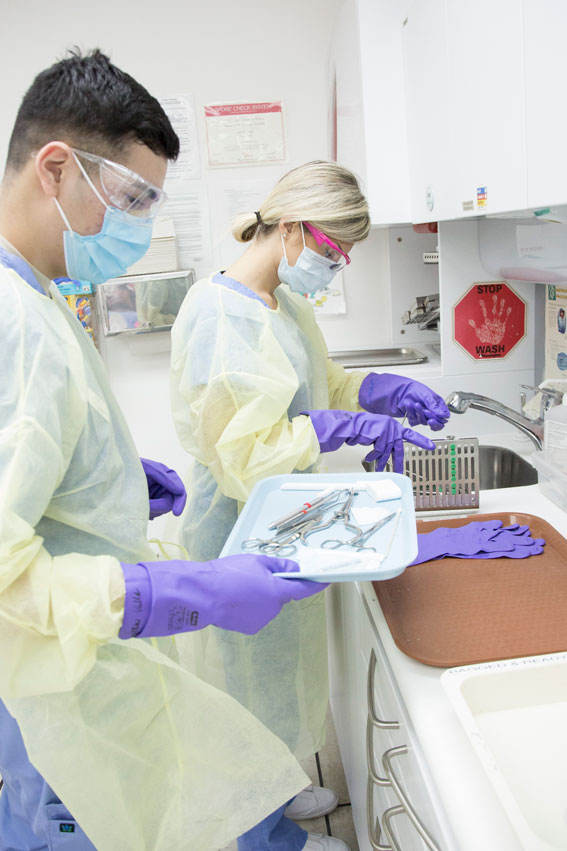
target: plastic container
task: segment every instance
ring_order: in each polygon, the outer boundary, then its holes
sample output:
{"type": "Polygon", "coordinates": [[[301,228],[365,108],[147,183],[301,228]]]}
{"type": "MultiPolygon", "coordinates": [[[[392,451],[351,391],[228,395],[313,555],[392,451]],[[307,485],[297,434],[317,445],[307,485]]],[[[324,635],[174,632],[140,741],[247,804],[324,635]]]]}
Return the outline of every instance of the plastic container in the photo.
{"type": "Polygon", "coordinates": [[[545,451],[530,453],[530,463],[538,470],[538,482],[541,493],[556,504],[563,510],[567,511],[567,470],[556,463],[557,453],[549,453],[545,451]]]}
{"type": "Polygon", "coordinates": [[[567,468],[567,394],[563,394],[562,404],[549,408],[546,412],[544,418],[544,449],[550,456],[554,454],[557,463],[563,468],[567,468]]]}

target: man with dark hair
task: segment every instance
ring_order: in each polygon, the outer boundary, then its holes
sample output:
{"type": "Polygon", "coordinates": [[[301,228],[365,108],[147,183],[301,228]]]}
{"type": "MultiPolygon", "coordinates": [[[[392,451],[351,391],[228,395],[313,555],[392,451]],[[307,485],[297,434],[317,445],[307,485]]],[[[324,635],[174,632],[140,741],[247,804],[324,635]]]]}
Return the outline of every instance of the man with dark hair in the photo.
{"type": "Polygon", "coordinates": [[[125,151],[134,142],[144,145],[153,153],[167,160],[175,160],[179,152],[179,140],[160,104],[133,78],[112,64],[99,49],[84,57],[76,51],[39,74],[23,99],[12,131],[7,158],[7,171],[18,171],[25,165],[31,155],[53,139],[72,139],[75,146],[111,158],[125,151]]]}
{"type": "Polygon", "coordinates": [[[306,786],[307,779],[285,746],[234,700],[188,673],[179,662],[189,651],[189,634],[210,624],[252,635],[269,622],[289,600],[310,596],[325,586],[273,576],[274,572],[298,570],[296,563],[259,555],[236,555],[217,562],[157,561],[145,538],[148,516],[182,510],[186,494],[177,474],[163,465],[139,458],[94,347],[51,280],[64,275],[96,284],[124,273],[148,248],[154,217],[165,199],[163,185],[168,161],[178,156],[179,141],[158,101],[98,50],[85,56],[75,53],[40,74],[24,97],[11,137],[6,172],[0,188],[0,726],[0,851],[169,851],[217,849],[258,822],[306,786]]]}

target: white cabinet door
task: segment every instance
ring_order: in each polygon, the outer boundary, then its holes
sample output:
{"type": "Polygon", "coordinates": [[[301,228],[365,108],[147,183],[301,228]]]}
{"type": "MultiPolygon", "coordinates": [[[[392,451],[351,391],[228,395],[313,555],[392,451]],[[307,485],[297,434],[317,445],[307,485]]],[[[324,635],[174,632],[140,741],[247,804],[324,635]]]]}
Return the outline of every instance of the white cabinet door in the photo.
{"type": "Polygon", "coordinates": [[[410,8],[404,32],[404,48],[412,211],[413,221],[431,221],[522,209],[527,202],[522,0],[435,0],[420,0],[410,8]]]}
{"type": "Polygon", "coordinates": [[[536,207],[567,203],[567,161],[566,150],[567,128],[567,110],[565,106],[565,94],[567,90],[567,64],[565,58],[565,45],[567,41],[567,3],[563,0],[524,0],[525,82],[526,88],[527,142],[528,167],[527,172],[527,207],[536,207]]]}
{"type": "Polygon", "coordinates": [[[452,192],[451,180],[455,171],[454,158],[456,153],[450,143],[450,127],[447,97],[447,41],[445,33],[445,0],[421,0],[410,7],[403,31],[405,93],[410,183],[411,217],[413,222],[435,221],[449,217],[452,208],[449,202],[452,192]]]}
{"type": "Polygon", "coordinates": [[[332,72],[336,78],[337,140],[337,160],[362,177],[369,202],[372,224],[379,225],[408,222],[410,218],[409,180],[403,83],[402,27],[408,0],[346,0],[338,16],[332,51],[332,72]]]}
{"type": "Polygon", "coordinates": [[[403,76],[402,31],[408,0],[358,0],[358,8],[361,49],[361,65],[367,169],[367,183],[373,225],[410,222],[409,172],[403,76]]]}
{"type": "Polygon", "coordinates": [[[469,213],[497,213],[525,208],[527,201],[527,187],[524,90],[522,0],[474,0],[447,0],[446,15],[448,54],[448,102],[455,171],[449,210],[451,218],[464,215],[463,204],[473,201],[475,209],[469,213]],[[485,198],[477,191],[486,189],[485,198]]]}
{"type": "Polygon", "coordinates": [[[332,55],[332,71],[336,88],[336,105],[337,161],[354,172],[366,182],[366,151],[364,129],[361,74],[360,41],[356,0],[346,0],[337,18],[332,55]]]}

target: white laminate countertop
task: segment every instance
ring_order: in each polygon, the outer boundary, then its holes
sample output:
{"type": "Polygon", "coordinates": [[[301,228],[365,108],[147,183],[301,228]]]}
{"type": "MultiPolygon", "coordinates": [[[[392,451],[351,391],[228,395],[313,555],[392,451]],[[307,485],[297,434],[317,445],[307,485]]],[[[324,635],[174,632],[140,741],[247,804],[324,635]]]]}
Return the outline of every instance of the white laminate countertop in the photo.
{"type": "MultiPolygon", "coordinates": [[[[450,851],[523,851],[524,847],[516,836],[443,688],[440,678],[445,669],[428,666],[408,657],[395,645],[371,583],[361,583],[360,587],[368,604],[419,742],[456,844],[450,851]]],[[[480,497],[480,509],[481,513],[517,511],[541,516],[562,534],[567,537],[567,514],[541,494],[538,485],[527,487],[482,491],[480,497]]]]}

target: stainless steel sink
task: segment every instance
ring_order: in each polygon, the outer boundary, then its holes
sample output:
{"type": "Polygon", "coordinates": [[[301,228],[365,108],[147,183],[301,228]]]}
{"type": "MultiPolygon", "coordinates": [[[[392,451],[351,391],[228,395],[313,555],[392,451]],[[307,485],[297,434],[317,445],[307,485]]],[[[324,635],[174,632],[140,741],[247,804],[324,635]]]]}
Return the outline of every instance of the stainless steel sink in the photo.
{"type": "Polygon", "coordinates": [[[494,446],[481,446],[479,448],[479,469],[480,489],[490,489],[514,487],[536,484],[538,480],[537,470],[523,458],[514,452],[506,448],[494,446]]]}

